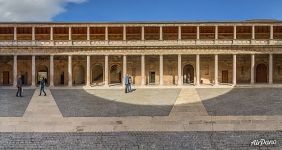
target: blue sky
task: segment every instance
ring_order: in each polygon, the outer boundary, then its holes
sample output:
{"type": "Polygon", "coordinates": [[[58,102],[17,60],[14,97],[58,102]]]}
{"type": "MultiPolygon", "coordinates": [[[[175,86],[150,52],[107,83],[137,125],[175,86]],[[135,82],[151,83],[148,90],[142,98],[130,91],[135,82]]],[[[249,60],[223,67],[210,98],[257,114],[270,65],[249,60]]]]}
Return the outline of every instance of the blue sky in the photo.
{"type": "Polygon", "coordinates": [[[75,22],[80,21],[85,22],[100,21],[104,22],[113,21],[223,21],[234,20],[259,19],[275,19],[282,20],[282,0],[88,0],[82,3],[68,3],[65,7],[65,12],[59,14],[51,19],[54,21],[60,21],[75,22]]]}

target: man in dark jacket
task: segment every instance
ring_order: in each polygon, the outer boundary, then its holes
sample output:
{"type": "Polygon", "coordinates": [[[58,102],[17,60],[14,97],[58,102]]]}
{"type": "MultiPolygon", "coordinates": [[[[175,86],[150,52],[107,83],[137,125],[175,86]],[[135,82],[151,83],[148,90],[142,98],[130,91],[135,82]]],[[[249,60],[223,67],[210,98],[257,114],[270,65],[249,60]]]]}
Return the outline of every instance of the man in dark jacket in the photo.
{"type": "Polygon", "coordinates": [[[18,89],[16,95],[18,97],[22,97],[22,81],[21,76],[18,76],[17,83],[17,87],[18,89]]]}
{"type": "Polygon", "coordinates": [[[42,91],[44,94],[44,96],[46,96],[46,92],[44,91],[45,83],[45,79],[43,77],[40,81],[40,95],[38,96],[41,96],[42,91]]]}

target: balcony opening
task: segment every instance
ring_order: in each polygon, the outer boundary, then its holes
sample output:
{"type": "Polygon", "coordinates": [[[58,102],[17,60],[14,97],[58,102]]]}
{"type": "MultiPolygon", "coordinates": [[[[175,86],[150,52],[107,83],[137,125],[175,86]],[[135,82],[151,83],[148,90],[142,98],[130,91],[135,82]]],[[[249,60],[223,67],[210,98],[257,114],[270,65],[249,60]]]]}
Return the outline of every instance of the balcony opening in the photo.
{"type": "Polygon", "coordinates": [[[178,40],[178,27],[163,27],[162,31],[163,29],[163,40],[178,40]]]}
{"type": "Polygon", "coordinates": [[[12,27],[0,27],[0,40],[14,40],[14,28],[12,27]]]}
{"type": "Polygon", "coordinates": [[[69,28],[67,27],[54,27],[53,30],[53,39],[56,40],[69,40],[69,28]]]}
{"type": "Polygon", "coordinates": [[[142,36],[142,28],[140,27],[127,27],[126,30],[126,39],[129,40],[141,40],[142,36]]]}
{"type": "Polygon", "coordinates": [[[244,40],[248,39],[252,39],[252,26],[237,26],[236,29],[236,38],[239,39],[246,39],[244,40]]]}
{"type": "Polygon", "coordinates": [[[145,40],[160,40],[160,27],[144,27],[144,32],[145,40]]]}
{"type": "Polygon", "coordinates": [[[87,27],[73,27],[72,30],[72,40],[78,40],[82,41],[83,40],[87,40],[87,27]]]}
{"type": "Polygon", "coordinates": [[[270,27],[268,26],[255,26],[255,39],[269,39],[270,37],[270,27]]]}
{"type": "Polygon", "coordinates": [[[182,26],[181,29],[181,39],[184,40],[189,40],[193,39],[193,40],[197,39],[197,27],[195,26],[182,26]]]}
{"type": "Polygon", "coordinates": [[[274,26],[273,29],[273,38],[276,39],[282,39],[282,26],[274,26]]]}
{"type": "Polygon", "coordinates": [[[221,39],[230,40],[234,38],[234,32],[233,34],[234,27],[232,26],[218,26],[218,39],[221,39]]]}
{"type": "Polygon", "coordinates": [[[200,39],[208,39],[212,40],[215,39],[215,27],[213,26],[200,26],[200,39]]]}
{"type": "Polygon", "coordinates": [[[17,40],[32,40],[32,28],[30,27],[18,27],[17,30],[17,40]]]}
{"type": "Polygon", "coordinates": [[[38,40],[50,40],[50,28],[48,27],[39,27],[37,28],[36,26],[35,31],[35,39],[38,40]]]}
{"type": "Polygon", "coordinates": [[[123,40],[123,27],[108,27],[108,36],[109,40],[117,41],[118,39],[119,41],[123,40]]]}
{"type": "Polygon", "coordinates": [[[105,27],[90,27],[90,40],[97,41],[104,41],[105,39],[105,27]]]}

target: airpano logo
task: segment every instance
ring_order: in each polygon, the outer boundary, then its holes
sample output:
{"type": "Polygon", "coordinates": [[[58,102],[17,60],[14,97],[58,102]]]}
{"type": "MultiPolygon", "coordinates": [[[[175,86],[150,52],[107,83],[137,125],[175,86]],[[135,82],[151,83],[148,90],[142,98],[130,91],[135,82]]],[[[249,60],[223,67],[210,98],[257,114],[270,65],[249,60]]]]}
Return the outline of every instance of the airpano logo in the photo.
{"type": "Polygon", "coordinates": [[[259,139],[255,139],[257,140],[253,140],[251,143],[251,146],[272,146],[276,145],[277,141],[275,140],[271,140],[259,139]]]}

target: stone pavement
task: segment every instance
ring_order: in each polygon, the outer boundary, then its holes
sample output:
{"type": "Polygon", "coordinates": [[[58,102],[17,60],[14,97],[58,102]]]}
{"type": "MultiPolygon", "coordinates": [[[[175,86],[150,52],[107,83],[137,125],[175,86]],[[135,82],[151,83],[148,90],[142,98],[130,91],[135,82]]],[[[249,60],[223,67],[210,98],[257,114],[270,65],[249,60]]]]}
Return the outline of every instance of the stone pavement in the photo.
{"type": "Polygon", "coordinates": [[[212,132],[209,131],[205,132],[127,132],[99,133],[4,133],[0,134],[0,149],[74,149],[109,150],[135,150],[139,149],[146,150],[152,150],[156,149],[165,150],[191,150],[195,149],[216,150],[233,150],[231,149],[250,150],[265,149],[278,150],[282,149],[280,141],[282,141],[282,132],[268,132],[264,131],[260,132],[212,132]],[[276,145],[251,145],[252,141],[261,139],[270,140],[276,140],[276,145]]]}
{"type": "Polygon", "coordinates": [[[62,118],[62,115],[58,108],[57,104],[56,104],[52,95],[50,91],[48,90],[45,91],[47,95],[45,97],[43,93],[42,96],[39,96],[39,90],[35,90],[35,91],[31,100],[25,112],[23,117],[26,118],[62,118]]]}
{"type": "Polygon", "coordinates": [[[0,117],[22,117],[29,103],[34,92],[34,90],[32,89],[24,89],[22,95],[24,97],[16,97],[16,94],[17,90],[15,89],[0,89],[0,117]]]}
{"type": "MultiPolygon", "coordinates": [[[[52,93],[47,89],[47,96],[38,96],[38,88],[34,93],[28,107],[23,105],[22,108],[27,108],[23,116],[17,117],[0,117],[0,139],[2,147],[0,149],[10,148],[22,148],[18,145],[22,143],[32,147],[40,148],[40,145],[45,145],[49,148],[68,148],[68,145],[75,147],[72,143],[76,143],[80,146],[86,139],[86,150],[87,148],[87,141],[97,149],[135,149],[167,149],[160,146],[168,144],[179,149],[187,149],[187,145],[193,144],[191,148],[206,149],[219,149],[225,146],[236,147],[236,140],[241,149],[257,149],[257,147],[250,147],[250,141],[259,138],[264,138],[269,139],[274,138],[278,140],[276,147],[267,147],[264,149],[280,149],[281,142],[282,120],[279,108],[282,108],[280,101],[282,94],[278,91],[282,88],[266,88],[260,89],[242,88],[225,88],[223,89],[217,88],[204,89],[206,88],[160,89],[151,88],[148,92],[147,89],[139,89],[125,96],[120,89],[116,89],[112,90],[106,89],[95,90],[85,89],[84,94],[77,89],[52,89],[52,93]],[[138,106],[149,105],[156,109],[141,109],[133,110],[138,106]],[[261,111],[255,112],[263,108],[263,112],[272,112],[270,106],[277,110],[277,113],[261,114],[261,111]],[[115,141],[108,147],[104,146],[107,141],[115,141]],[[123,112],[117,111],[119,106],[127,110],[123,112]],[[97,116],[86,116],[87,113],[92,114],[97,113],[97,116]],[[99,140],[97,143],[92,143],[88,140],[93,138],[93,142],[99,140]],[[90,110],[88,106],[92,106],[97,109],[90,110]],[[122,145],[123,142],[128,144],[129,148],[122,145]],[[101,116],[102,112],[106,112],[107,116],[101,116]],[[60,141],[64,144],[56,144],[56,140],[60,141]],[[150,113],[143,113],[144,110],[149,110],[150,113]],[[140,99],[142,92],[145,99],[140,99]],[[80,108],[87,109],[80,112],[80,108]],[[212,135],[221,135],[218,138],[212,135]],[[243,96],[249,96],[249,100],[243,96]],[[268,101],[275,104],[267,104],[268,101]],[[156,98],[158,102],[152,101],[156,98]],[[250,90],[250,94],[245,92],[250,90]],[[91,99],[97,97],[101,99],[91,99]],[[251,102],[259,102],[259,104],[253,103],[251,102]],[[115,103],[115,105],[110,105],[110,103],[115,103]],[[233,110],[231,105],[235,105],[233,110]],[[73,114],[69,116],[63,114],[73,114]],[[140,144],[135,142],[140,140],[140,144]],[[158,95],[153,98],[152,95],[158,95]],[[107,101],[98,101],[102,99],[107,101]],[[114,113],[108,113],[112,110],[114,113]],[[141,114],[145,116],[137,116],[141,114]],[[162,114],[157,116],[154,114],[162,114]],[[223,139],[231,139],[224,141],[223,139]]],[[[0,94],[1,101],[5,104],[11,96],[6,96],[6,94],[0,94]]],[[[172,149],[168,145],[168,149],[172,149]]]]}
{"type": "Polygon", "coordinates": [[[115,117],[138,116],[168,116],[175,102],[178,95],[179,95],[180,89],[140,89],[127,94],[124,93],[124,90],[118,89],[110,89],[106,90],[98,89],[94,90],[88,89],[87,90],[83,89],[55,89],[51,91],[57,104],[64,117],[115,117]]]}

